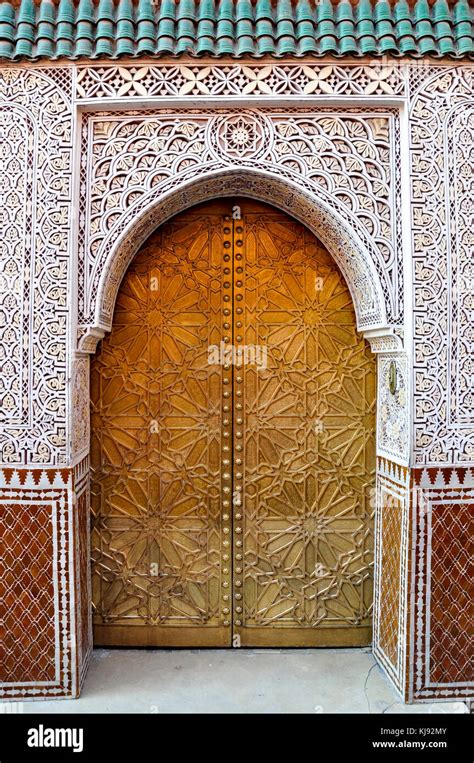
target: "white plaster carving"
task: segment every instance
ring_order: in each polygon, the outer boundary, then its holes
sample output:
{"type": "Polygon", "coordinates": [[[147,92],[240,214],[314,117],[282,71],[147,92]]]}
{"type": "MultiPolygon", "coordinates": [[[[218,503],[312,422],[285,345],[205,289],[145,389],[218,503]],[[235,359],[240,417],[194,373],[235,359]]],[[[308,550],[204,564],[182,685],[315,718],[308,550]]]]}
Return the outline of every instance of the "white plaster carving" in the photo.
{"type": "Polygon", "coordinates": [[[79,309],[83,329],[109,328],[117,287],[132,255],[151,230],[180,209],[211,196],[241,193],[275,203],[300,219],[318,235],[334,255],[352,291],[360,329],[383,325],[401,319],[401,262],[397,255],[397,223],[394,205],[398,184],[393,148],[396,114],[390,111],[363,112],[356,109],[343,114],[333,111],[280,111],[220,113],[205,110],[200,112],[158,112],[122,116],[103,114],[91,117],[83,126],[83,147],[90,159],[81,194],[83,206],[80,254],[81,272],[79,309]],[[248,145],[229,145],[239,124],[240,136],[248,145]],[[210,178],[215,180],[214,188],[209,188],[210,178]],[[181,194],[178,202],[172,194],[181,194]]]}
{"type": "Polygon", "coordinates": [[[381,354],[378,359],[378,369],[377,382],[378,386],[377,405],[377,453],[391,459],[408,465],[409,455],[409,404],[408,371],[407,357],[405,355],[381,354]],[[394,391],[390,391],[390,374],[393,363],[396,380],[396,387],[394,391]]]}
{"type": "Polygon", "coordinates": [[[123,66],[111,65],[79,66],[76,89],[77,99],[140,98],[215,96],[226,97],[244,96],[249,99],[264,96],[287,96],[300,97],[316,95],[370,96],[389,97],[404,95],[406,88],[406,75],[403,69],[393,64],[351,65],[337,64],[333,62],[303,65],[292,62],[279,63],[247,64],[232,63],[225,65],[218,63],[212,65],[194,62],[191,66],[178,63],[123,66]]]}
{"type": "MultiPolygon", "coordinates": [[[[427,684],[426,645],[430,639],[426,593],[429,513],[423,510],[413,526],[412,598],[414,654],[407,639],[408,470],[386,459],[407,463],[410,408],[414,401],[413,461],[426,466],[474,463],[472,404],[472,214],[473,66],[457,65],[295,63],[150,63],[123,62],[116,64],[5,66],[0,72],[0,142],[3,146],[0,209],[0,461],[17,469],[0,472],[0,505],[20,501],[21,512],[44,500],[54,513],[56,584],[62,600],[57,615],[64,659],[50,696],[75,693],[71,636],[79,583],[69,590],[65,549],[74,511],[73,496],[63,474],[42,467],[77,462],[89,447],[87,358],[76,358],[68,375],[68,359],[75,350],[70,323],[79,299],[81,350],[91,353],[111,323],[115,296],[125,269],[139,246],[157,225],[195,202],[238,193],[275,204],[308,225],[332,252],[350,285],[360,325],[379,357],[379,452],[379,501],[376,555],[375,653],[402,693],[406,688],[405,666],[411,661],[409,680],[413,697],[430,698],[438,691],[427,684]],[[397,499],[402,507],[397,658],[391,662],[379,647],[381,606],[379,585],[384,549],[382,507],[385,495],[397,499]],[[405,273],[413,272],[413,363],[402,330],[403,303],[412,295],[402,277],[402,218],[408,224],[411,213],[411,246],[405,246],[405,273]],[[82,196],[76,230],[72,205],[74,107],[105,110],[84,113],[82,143],[76,146],[82,196]],[[411,188],[402,205],[401,179],[402,138],[397,104],[405,108],[411,188]],[[396,361],[400,394],[389,397],[387,377],[390,360],[396,361]],[[79,274],[72,271],[78,238],[79,274]],[[37,465],[37,475],[20,467],[37,465]],[[180,99],[172,109],[163,102],[180,99]]],[[[453,470],[443,500],[465,499],[453,470]]],[[[8,687],[9,696],[41,696],[43,687],[8,687]]],[[[76,487],[87,511],[87,458],[76,487]]],[[[89,542],[85,539],[75,573],[83,572],[89,542]]],[[[85,622],[83,676],[91,645],[85,622]]],[[[442,699],[453,695],[448,683],[437,693],[442,699]]],[[[467,696],[473,689],[458,686],[458,696],[467,696]]],[[[429,484],[447,483],[449,477],[437,476],[429,484]]]]}
{"type": "Polygon", "coordinates": [[[412,219],[414,302],[414,463],[452,464],[473,462],[474,458],[474,414],[472,388],[473,313],[472,308],[473,244],[472,221],[472,145],[474,137],[472,66],[435,70],[421,85],[419,75],[415,72],[417,88],[414,94],[410,116],[410,156],[412,183],[412,219]]]}
{"type": "Polygon", "coordinates": [[[32,242],[32,187],[31,168],[33,164],[32,146],[28,136],[34,129],[29,115],[23,108],[6,103],[0,111],[0,139],[2,147],[1,169],[2,181],[0,192],[0,223],[2,227],[2,236],[0,240],[0,260],[2,264],[0,275],[0,420],[5,426],[28,425],[30,409],[29,396],[30,344],[23,339],[29,335],[31,267],[29,258],[32,242]]]}
{"type": "Polygon", "coordinates": [[[71,427],[70,431],[71,439],[71,459],[75,461],[83,456],[88,454],[90,443],[90,401],[89,392],[89,355],[84,356],[77,356],[74,360],[72,364],[71,415],[71,427]]]}
{"type": "MultiPolygon", "coordinates": [[[[0,431],[0,462],[15,464],[66,464],[66,387],[67,325],[69,309],[67,302],[67,284],[71,222],[72,112],[67,96],[46,72],[17,68],[5,68],[0,71],[0,99],[1,127],[0,140],[7,163],[3,170],[4,197],[1,212],[3,222],[0,249],[0,360],[3,386],[0,390],[3,425],[0,431]],[[17,153],[11,156],[13,142],[17,153]]],[[[57,69],[54,76],[64,88],[71,76],[69,71],[57,69]]]]}

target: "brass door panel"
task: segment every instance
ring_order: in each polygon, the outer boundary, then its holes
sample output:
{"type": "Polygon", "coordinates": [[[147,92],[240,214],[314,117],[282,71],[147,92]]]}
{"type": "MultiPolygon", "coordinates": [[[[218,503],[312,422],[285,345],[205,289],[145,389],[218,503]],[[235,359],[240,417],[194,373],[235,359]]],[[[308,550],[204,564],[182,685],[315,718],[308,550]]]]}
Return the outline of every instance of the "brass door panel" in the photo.
{"type": "Polygon", "coordinates": [[[118,295],[113,332],[104,339],[91,367],[94,636],[97,644],[223,646],[234,644],[266,646],[356,645],[370,643],[372,584],[372,512],[369,495],[374,479],[375,365],[368,346],[357,333],[350,294],[330,255],[305,227],[271,207],[248,200],[231,200],[202,205],[175,218],[152,236],[130,266],[118,295]],[[241,219],[232,219],[231,210],[241,208],[241,219]]]}
{"type": "Polygon", "coordinates": [[[230,576],[224,573],[230,542],[222,531],[221,494],[223,367],[208,364],[208,345],[219,342],[222,335],[222,252],[232,239],[224,240],[222,213],[216,205],[198,213],[190,211],[162,227],[148,241],[132,263],[121,286],[115,310],[113,332],[103,340],[92,365],[91,382],[92,412],[92,537],[94,628],[95,643],[109,645],[218,646],[229,645],[231,636],[224,610],[230,595],[230,576]]]}
{"type": "Polygon", "coordinates": [[[234,511],[234,629],[244,645],[306,646],[317,645],[334,646],[368,644],[371,639],[373,532],[372,488],[375,477],[375,363],[369,347],[356,331],[354,311],[349,291],[331,256],[304,226],[273,209],[242,200],[242,220],[234,225],[234,340],[237,347],[261,347],[260,360],[266,347],[266,363],[245,363],[234,371],[234,452],[234,490],[243,495],[234,511]]]}

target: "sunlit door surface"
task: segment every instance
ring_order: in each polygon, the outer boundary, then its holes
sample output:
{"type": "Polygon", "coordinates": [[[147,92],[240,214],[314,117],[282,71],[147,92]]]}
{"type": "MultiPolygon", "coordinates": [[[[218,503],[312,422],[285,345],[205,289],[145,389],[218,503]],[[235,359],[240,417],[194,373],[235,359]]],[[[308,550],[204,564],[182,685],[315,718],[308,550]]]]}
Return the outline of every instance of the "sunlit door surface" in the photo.
{"type": "Polygon", "coordinates": [[[328,252],[305,226],[271,207],[250,200],[226,199],[190,209],[155,231],[132,262],[118,293],[112,332],[102,342],[92,363],[92,544],[95,641],[99,644],[202,646],[250,645],[265,646],[357,645],[370,643],[372,602],[375,363],[367,344],[357,332],[350,291],[328,252]]]}

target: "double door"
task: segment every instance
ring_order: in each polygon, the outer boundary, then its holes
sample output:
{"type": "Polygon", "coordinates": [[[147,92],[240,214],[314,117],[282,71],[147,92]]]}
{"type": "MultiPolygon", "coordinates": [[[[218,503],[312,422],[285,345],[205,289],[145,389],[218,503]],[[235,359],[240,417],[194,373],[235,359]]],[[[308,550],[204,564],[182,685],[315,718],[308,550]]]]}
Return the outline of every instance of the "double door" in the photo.
{"type": "Polygon", "coordinates": [[[357,645],[370,643],[372,588],[375,371],[370,349],[357,333],[351,297],[342,276],[324,247],[303,225],[271,207],[243,198],[204,204],[181,214],[157,230],[136,255],[119,290],[112,332],[102,342],[92,365],[92,546],[95,643],[107,645],[220,646],[266,646],[357,645]]]}

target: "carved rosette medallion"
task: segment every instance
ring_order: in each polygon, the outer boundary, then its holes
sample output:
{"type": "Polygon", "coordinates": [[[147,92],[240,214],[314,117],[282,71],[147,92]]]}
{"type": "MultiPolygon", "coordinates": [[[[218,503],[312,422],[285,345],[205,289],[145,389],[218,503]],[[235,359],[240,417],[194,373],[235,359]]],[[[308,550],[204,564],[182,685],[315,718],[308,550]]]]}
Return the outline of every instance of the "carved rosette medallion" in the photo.
{"type": "Polygon", "coordinates": [[[223,157],[234,162],[244,162],[249,160],[262,159],[271,152],[273,141],[273,130],[270,122],[264,115],[250,112],[241,112],[228,115],[220,115],[209,121],[207,137],[208,143],[215,158],[221,161],[223,157]]]}

